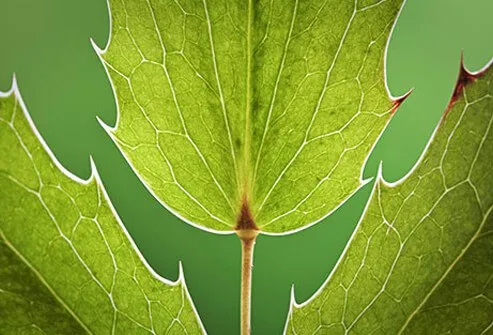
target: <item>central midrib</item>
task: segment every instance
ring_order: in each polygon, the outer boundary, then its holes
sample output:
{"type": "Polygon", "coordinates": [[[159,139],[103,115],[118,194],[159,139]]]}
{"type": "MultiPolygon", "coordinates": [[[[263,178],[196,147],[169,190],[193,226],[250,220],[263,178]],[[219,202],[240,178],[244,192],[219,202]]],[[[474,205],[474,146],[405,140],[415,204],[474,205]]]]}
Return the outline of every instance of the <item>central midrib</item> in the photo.
{"type": "Polygon", "coordinates": [[[248,0],[247,29],[246,48],[247,52],[246,63],[246,82],[245,111],[245,125],[243,139],[243,150],[241,166],[239,175],[238,194],[239,205],[235,224],[235,230],[243,230],[258,229],[251,214],[251,196],[252,184],[250,167],[251,143],[251,127],[250,123],[251,115],[251,102],[252,78],[251,74],[252,52],[252,32],[253,10],[253,0],[248,0]],[[244,216],[246,212],[248,215],[244,216]]]}
{"type": "Polygon", "coordinates": [[[271,97],[271,101],[269,111],[268,118],[265,125],[261,143],[252,172],[251,147],[252,135],[251,128],[251,117],[252,109],[251,105],[252,93],[252,60],[253,56],[252,39],[252,29],[254,13],[253,0],[248,0],[247,35],[246,47],[247,51],[246,78],[245,125],[244,131],[242,172],[239,173],[240,177],[240,182],[238,186],[239,210],[236,224],[238,226],[242,211],[246,206],[249,210],[252,220],[255,221],[252,205],[252,198],[256,180],[256,176],[261,153],[263,148],[263,144],[269,124],[270,116],[274,102],[276,98],[277,88],[283,68],[292,33],[298,5],[298,1],[296,1],[292,16],[288,34],[283,50],[283,53],[276,78],[275,87],[271,97]]]}
{"type": "Polygon", "coordinates": [[[251,73],[252,53],[252,32],[253,10],[253,0],[248,0],[247,31],[246,50],[247,48],[246,80],[245,123],[243,147],[243,173],[240,174],[241,178],[240,182],[244,184],[239,186],[239,193],[241,201],[245,201],[248,203],[250,201],[249,197],[252,183],[251,179],[250,162],[251,131],[250,126],[251,111],[252,79],[251,73]]]}

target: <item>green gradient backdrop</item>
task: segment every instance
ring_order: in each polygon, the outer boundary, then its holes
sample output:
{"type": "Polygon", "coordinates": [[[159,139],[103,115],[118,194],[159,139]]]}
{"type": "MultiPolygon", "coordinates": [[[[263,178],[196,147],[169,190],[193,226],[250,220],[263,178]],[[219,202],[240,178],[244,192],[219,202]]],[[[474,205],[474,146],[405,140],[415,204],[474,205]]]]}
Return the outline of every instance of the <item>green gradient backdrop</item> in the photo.
{"type": "MultiPolygon", "coordinates": [[[[92,155],[113,203],[144,256],[159,273],[170,279],[177,279],[179,260],[183,263],[186,281],[204,324],[210,334],[235,334],[239,330],[240,246],[236,236],[217,236],[189,226],[169,214],[146,190],[96,121],[96,115],[112,125],[116,117],[115,105],[109,81],[89,41],[91,36],[101,48],[106,44],[109,26],[106,0],[67,1],[63,0],[0,0],[0,90],[4,91],[10,88],[14,71],[22,95],[38,129],[63,165],[81,177],[88,177],[90,169],[88,156],[92,155]]],[[[414,91],[395,115],[365,169],[365,176],[374,176],[380,159],[384,161],[384,177],[390,181],[397,180],[406,174],[420,155],[445,108],[451,95],[459,67],[460,54],[463,49],[466,66],[473,71],[479,69],[493,57],[493,0],[408,0],[396,25],[388,51],[387,64],[388,86],[395,97],[414,87],[414,91]]],[[[311,296],[325,279],[336,262],[355,226],[367,200],[372,185],[368,185],[328,218],[309,229],[294,235],[279,238],[260,236],[256,247],[253,286],[253,334],[276,334],[282,331],[289,304],[291,285],[295,285],[296,298],[299,303],[311,296]]]]}

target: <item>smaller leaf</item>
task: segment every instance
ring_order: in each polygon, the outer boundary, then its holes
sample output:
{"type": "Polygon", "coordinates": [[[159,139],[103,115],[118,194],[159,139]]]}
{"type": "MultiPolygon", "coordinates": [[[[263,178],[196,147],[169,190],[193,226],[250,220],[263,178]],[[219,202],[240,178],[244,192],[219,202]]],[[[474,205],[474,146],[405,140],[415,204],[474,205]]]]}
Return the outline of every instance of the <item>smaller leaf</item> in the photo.
{"type": "Polygon", "coordinates": [[[63,169],[48,150],[32,125],[14,88],[10,93],[0,97],[0,316],[0,328],[3,333],[28,333],[65,334],[88,333],[102,334],[179,333],[195,334],[204,332],[191,302],[182,277],[174,284],[155,275],[136,250],[111,206],[94,167],[92,177],[87,181],[78,180],[63,169]]]}
{"type": "Polygon", "coordinates": [[[387,185],[380,175],[365,213],[341,261],[322,289],[308,302],[302,305],[295,305],[290,314],[286,330],[290,334],[376,334],[490,334],[493,330],[493,191],[493,176],[491,172],[491,159],[493,155],[493,68],[473,76],[463,68],[450,105],[435,133],[427,151],[413,172],[398,185],[387,185]]]}

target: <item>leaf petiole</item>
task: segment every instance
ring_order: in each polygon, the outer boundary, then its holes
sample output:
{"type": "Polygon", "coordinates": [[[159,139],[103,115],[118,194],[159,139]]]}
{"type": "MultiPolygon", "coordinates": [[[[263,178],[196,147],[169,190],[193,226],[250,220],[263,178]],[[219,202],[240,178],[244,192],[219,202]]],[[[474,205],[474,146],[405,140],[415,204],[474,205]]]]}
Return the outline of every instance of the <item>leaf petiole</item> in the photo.
{"type": "Polygon", "coordinates": [[[237,230],[237,233],[241,241],[242,247],[242,267],[241,290],[241,335],[249,335],[251,328],[251,286],[252,278],[253,256],[255,242],[258,234],[258,230],[252,229],[246,230],[237,230]]]}

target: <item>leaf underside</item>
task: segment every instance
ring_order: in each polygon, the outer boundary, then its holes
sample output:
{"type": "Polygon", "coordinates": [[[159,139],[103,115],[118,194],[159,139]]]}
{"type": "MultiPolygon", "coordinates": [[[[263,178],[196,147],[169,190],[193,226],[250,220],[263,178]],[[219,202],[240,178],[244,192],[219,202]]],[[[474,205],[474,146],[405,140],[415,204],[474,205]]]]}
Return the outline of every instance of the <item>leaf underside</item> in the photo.
{"type": "Polygon", "coordinates": [[[463,68],[453,100],[436,131],[427,151],[413,172],[396,186],[386,185],[381,178],[376,183],[370,203],[340,263],[323,288],[311,301],[301,306],[294,305],[286,328],[287,334],[493,334],[493,192],[493,175],[491,171],[493,152],[493,69],[478,75],[470,75],[463,68]]]}
{"type": "Polygon", "coordinates": [[[36,136],[14,93],[0,98],[0,325],[0,332],[10,334],[24,333],[67,334],[90,333],[100,334],[201,333],[202,329],[194,311],[182,280],[176,283],[166,283],[153,275],[136,252],[111,208],[99,181],[94,177],[85,183],[74,180],[59,169],[36,136]]]}
{"type": "Polygon", "coordinates": [[[247,206],[256,227],[266,232],[281,233],[306,226],[326,216],[361,186],[361,169],[368,154],[390,118],[397,101],[389,100],[384,77],[384,55],[388,37],[401,5],[401,0],[372,1],[354,0],[299,1],[295,0],[226,1],[222,0],[110,0],[112,24],[109,46],[101,55],[112,82],[119,107],[119,120],[111,135],[132,166],[155,196],[176,214],[194,224],[218,231],[231,231],[237,228],[241,208],[247,206]]]}

